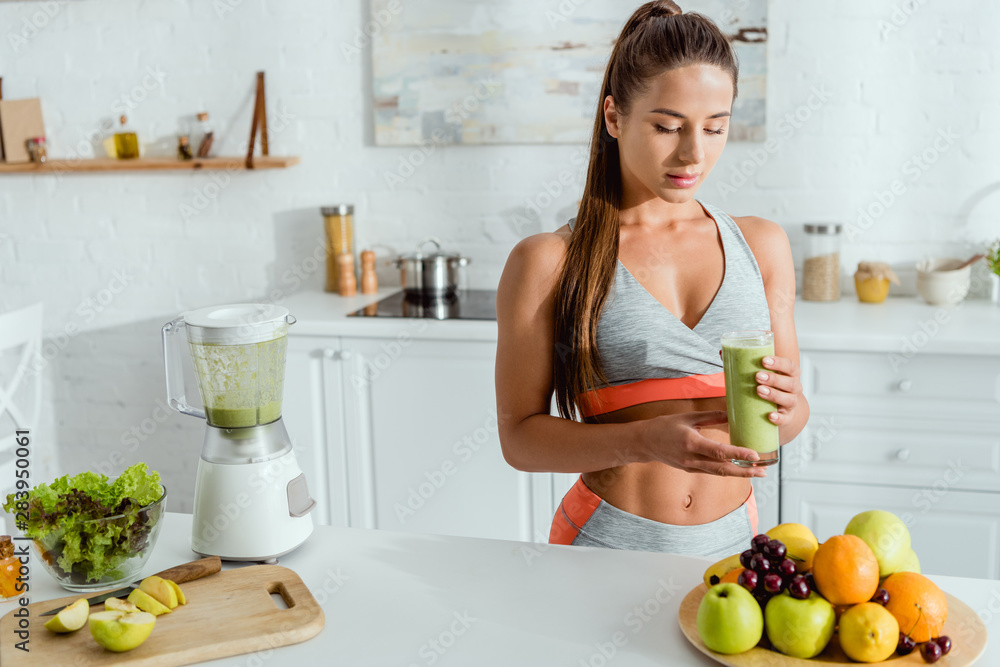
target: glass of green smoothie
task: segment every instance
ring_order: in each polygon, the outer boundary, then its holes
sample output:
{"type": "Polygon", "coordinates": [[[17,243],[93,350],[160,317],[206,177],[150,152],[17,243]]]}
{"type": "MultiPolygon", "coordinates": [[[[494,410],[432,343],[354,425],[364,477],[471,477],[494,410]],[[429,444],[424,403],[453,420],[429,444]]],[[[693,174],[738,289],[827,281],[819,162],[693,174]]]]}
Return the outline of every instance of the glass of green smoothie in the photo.
{"type": "Polygon", "coordinates": [[[774,355],[773,333],[765,330],[750,330],[726,333],[721,336],[726,392],[727,412],[731,445],[752,449],[759,454],[760,460],[754,461],[735,459],[731,462],[743,467],[767,466],[777,463],[779,459],[779,449],[778,426],[769,420],[768,415],[776,409],[776,405],[758,396],[756,374],[764,369],[762,362],[764,357],[774,355]]]}

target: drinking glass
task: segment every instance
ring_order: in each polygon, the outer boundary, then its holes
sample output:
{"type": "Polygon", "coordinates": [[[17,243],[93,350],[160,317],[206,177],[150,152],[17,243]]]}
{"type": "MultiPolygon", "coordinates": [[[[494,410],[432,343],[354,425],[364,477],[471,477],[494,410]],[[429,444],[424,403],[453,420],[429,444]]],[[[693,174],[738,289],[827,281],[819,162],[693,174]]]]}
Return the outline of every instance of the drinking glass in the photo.
{"type": "Polygon", "coordinates": [[[768,415],[776,409],[776,405],[758,395],[756,373],[764,369],[762,362],[764,357],[774,355],[773,332],[764,330],[730,332],[722,335],[722,351],[725,381],[727,410],[731,445],[752,449],[760,455],[760,461],[733,459],[732,462],[741,467],[769,466],[778,462],[779,458],[778,426],[769,420],[768,415]]]}

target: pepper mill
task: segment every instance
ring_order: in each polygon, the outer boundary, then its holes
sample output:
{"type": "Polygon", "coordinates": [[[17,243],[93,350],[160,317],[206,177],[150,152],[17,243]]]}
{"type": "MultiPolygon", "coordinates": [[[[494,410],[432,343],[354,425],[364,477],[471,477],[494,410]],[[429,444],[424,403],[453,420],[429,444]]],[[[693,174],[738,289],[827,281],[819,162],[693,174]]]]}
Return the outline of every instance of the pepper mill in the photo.
{"type": "Polygon", "coordinates": [[[354,256],[348,253],[343,253],[337,256],[337,261],[339,268],[338,287],[338,291],[341,296],[354,296],[357,292],[357,282],[354,271],[354,256]]]}
{"type": "Polygon", "coordinates": [[[377,278],[375,270],[375,253],[370,250],[366,250],[361,253],[361,264],[362,268],[361,283],[361,294],[376,294],[378,289],[377,278]]]}

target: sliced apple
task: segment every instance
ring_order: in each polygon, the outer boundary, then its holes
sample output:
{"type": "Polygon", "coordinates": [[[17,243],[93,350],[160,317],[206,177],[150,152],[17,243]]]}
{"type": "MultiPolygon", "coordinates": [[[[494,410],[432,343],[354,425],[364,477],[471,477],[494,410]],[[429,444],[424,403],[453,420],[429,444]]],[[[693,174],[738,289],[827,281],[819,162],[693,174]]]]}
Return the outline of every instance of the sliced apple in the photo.
{"type": "Polygon", "coordinates": [[[115,610],[125,612],[137,612],[141,610],[131,602],[118,598],[110,598],[104,602],[105,606],[105,610],[110,611],[115,610]]]}
{"type": "Polygon", "coordinates": [[[171,580],[164,579],[165,582],[173,588],[176,595],[177,601],[179,605],[185,605],[187,601],[186,602],[186,597],[181,588],[177,583],[171,580]]]}
{"type": "Polygon", "coordinates": [[[131,650],[142,644],[150,635],[155,625],[155,614],[140,611],[138,612],[124,613],[120,611],[104,611],[90,614],[88,623],[91,634],[98,644],[109,651],[118,652],[123,652],[131,650]]]}
{"type": "Polygon", "coordinates": [[[57,633],[64,633],[73,632],[83,627],[87,622],[89,611],[89,604],[86,598],[80,598],[60,611],[51,619],[44,624],[45,628],[57,633]]]}
{"type": "Polygon", "coordinates": [[[137,589],[132,591],[128,597],[128,601],[134,604],[141,610],[152,614],[156,616],[168,613],[172,613],[170,609],[148,594],[141,589],[137,589]]]}
{"type": "Polygon", "coordinates": [[[145,592],[162,604],[170,609],[178,607],[178,600],[175,590],[161,577],[154,575],[142,580],[139,589],[145,592]]]}

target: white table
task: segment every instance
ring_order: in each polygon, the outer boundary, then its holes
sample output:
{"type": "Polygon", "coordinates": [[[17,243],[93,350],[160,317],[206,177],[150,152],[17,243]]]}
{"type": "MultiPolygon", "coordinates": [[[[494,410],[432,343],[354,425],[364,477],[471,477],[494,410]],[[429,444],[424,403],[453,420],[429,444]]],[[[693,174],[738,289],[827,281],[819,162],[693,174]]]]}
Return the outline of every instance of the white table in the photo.
{"type": "MultiPolygon", "coordinates": [[[[682,556],[341,528],[319,526],[307,543],[279,563],[297,572],[325,610],[325,630],[307,642],[277,649],[270,655],[243,655],[207,663],[214,665],[267,665],[420,666],[427,665],[580,667],[658,665],[676,667],[717,665],[690,645],[680,631],[676,615],[681,600],[700,580],[708,561],[682,556]]],[[[932,576],[939,585],[980,613],[994,639],[977,665],[992,667],[1000,663],[1000,581],[932,576]]],[[[160,537],[143,575],[197,558],[190,548],[191,515],[167,513],[160,537]]],[[[36,565],[32,570],[33,602],[68,595],[36,565]]],[[[0,615],[13,608],[7,603],[0,606],[0,615]]]]}

